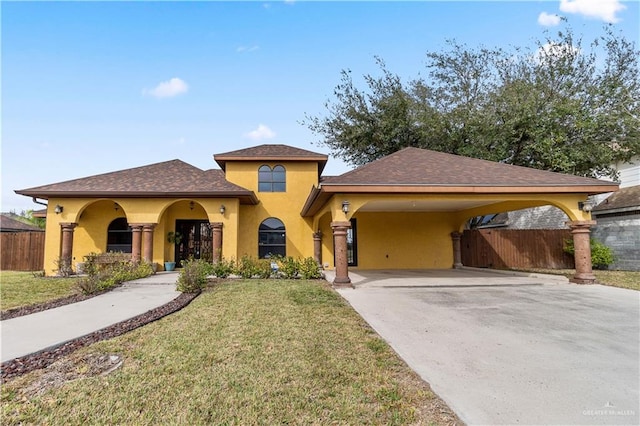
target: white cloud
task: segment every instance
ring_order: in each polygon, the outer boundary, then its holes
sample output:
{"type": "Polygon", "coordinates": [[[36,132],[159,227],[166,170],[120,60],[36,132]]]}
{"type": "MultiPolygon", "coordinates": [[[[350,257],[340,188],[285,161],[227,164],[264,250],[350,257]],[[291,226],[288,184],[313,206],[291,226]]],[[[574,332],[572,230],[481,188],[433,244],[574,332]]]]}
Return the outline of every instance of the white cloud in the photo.
{"type": "Polygon", "coordinates": [[[163,98],[173,97],[187,92],[189,88],[186,82],[179,78],[175,77],[167,81],[161,82],[154,88],[150,90],[144,89],[143,92],[144,94],[148,94],[158,99],[163,98]]]}
{"type": "Polygon", "coordinates": [[[555,14],[550,14],[546,12],[542,12],[538,17],[538,24],[542,25],[543,26],[557,26],[561,21],[561,17],[555,14]]]}
{"type": "Polygon", "coordinates": [[[242,53],[243,52],[250,52],[255,51],[259,49],[259,46],[255,45],[251,46],[239,46],[236,50],[236,52],[242,53]]]}
{"type": "Polygon", "coordinates": [[[627,8],[618,0],[560,0],[560,9],[562,12],[578,14],[591,18],[601,19],[606,22],[611,23],[619,22],[620,19],[615,14],[627,8]]]}
{"type": "Polygon", "coordinates": [[[271,139],[277,135],[271,130],[268,126],[261,124],[256,129],[251,131],[245,134],[244,136],[255,141],[266,139],[271,139]]]}

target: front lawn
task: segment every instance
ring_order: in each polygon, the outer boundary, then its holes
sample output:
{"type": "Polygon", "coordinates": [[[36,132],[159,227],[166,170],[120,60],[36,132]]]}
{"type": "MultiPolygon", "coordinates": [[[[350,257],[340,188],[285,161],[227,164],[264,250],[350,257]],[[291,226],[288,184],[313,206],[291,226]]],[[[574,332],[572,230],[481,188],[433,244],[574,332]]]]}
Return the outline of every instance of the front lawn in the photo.
{"type": "Polygon", "coordinates": [[[242,280],[223,282],[206,291],[181,311],[122,336],[87,347],[47,368],[4,383],[2,390],[2,424],[378,424],[452,424],[458,421],[448,408],[430,389],[357,314],[352,308],[323,281],[285,280],[242,280]],[[123,365],[108,374],[97,374],[102,370],[95,365],[99,359],[121,360],[123,365]]]}
{"type": "Polygon", "coordinates": [[[73,295],[78,293],[76,286],[77,278],[62,278],[34,276],[34,273],[30,272],[0,271],[0,296],[1,310],[4,311],[9,309],[37,304],[68,296],[73,295]]]}

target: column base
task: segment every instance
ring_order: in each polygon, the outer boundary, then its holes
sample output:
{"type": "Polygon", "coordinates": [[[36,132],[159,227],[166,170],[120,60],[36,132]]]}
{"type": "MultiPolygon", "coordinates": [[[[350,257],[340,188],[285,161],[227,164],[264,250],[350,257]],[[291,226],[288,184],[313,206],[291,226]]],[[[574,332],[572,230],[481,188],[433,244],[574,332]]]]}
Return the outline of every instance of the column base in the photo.
{"type": "Polygon", "coordinates": [[[332,284],[333,288],[355,288],[350,279],[350,278],[346,277],[348,278],[335,278],[332,284]]]}
{"type": "Polygon", "coordinates": [[[574,277],[570,278],[570,282],[578,284],[596,284],[596,277],[592,274],[579,274],[581,275],[576,274],[574,277]]]}

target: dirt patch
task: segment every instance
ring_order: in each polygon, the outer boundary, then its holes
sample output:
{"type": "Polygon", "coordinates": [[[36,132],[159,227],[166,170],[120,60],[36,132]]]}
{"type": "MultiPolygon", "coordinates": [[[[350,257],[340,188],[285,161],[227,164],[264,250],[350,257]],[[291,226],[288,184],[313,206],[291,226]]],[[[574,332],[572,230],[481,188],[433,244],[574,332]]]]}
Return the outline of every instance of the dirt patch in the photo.
{"type": "Polygon", "coordinates": [[[51,389],[58,388],[69,382],[90,377],[109,374],[121,367],[123,363],[123,359],[120,355],[112,354],[87,354],[80,357],[65,357],[51,364],[43,370],[42,374],[36,378],[26,386],[20,389],[20,394],[25,397],[29,398],[39,396],[51,389]]]}

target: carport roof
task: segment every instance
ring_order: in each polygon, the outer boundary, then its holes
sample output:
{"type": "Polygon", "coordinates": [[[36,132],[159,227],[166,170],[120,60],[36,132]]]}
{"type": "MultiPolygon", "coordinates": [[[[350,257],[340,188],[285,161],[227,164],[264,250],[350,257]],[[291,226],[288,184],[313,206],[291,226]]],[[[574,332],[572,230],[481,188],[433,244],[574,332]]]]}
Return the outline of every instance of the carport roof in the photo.
{"type": "Polygon", "coordinates": [[[216,198],[221,197],[232,197],[239,198],[242,204],[257,204],[258,200],[253,192],[226,180],[222,170],[214,169],[204,171],[178,159],[164,162],[57,183],[15,191],[17,194],[46,199],[53,197],[75,198],[82,197],[122,197],[129,198],[136,197],[157,198],[194,197],[216,198]]]}
{"type": "Polygon", "coordinates": [[[338,176],[327,178],[322,182],[322,186],[335,185],[413,185],[446,186],[527,187],[532,186],[573,187],[596,186],[610,189],[617,187],[616,183],[594,179],[483,160],[418,148],[409,147],[338,176]]]}
{"type": "Polygon", "coordinates": [[[323,178],[318,188],[314,188],[310,194],[301,213],[304,216],[313,215],[335,193],[386,193],[401,194],[405,193],[424,194],[497,194],[566,193],[593,194],[616,191],[618,187],[617,183],[489,161],[433,151],[424,149],[409,147],[338,176],[323,178]]]}

